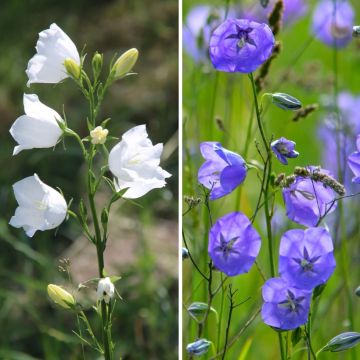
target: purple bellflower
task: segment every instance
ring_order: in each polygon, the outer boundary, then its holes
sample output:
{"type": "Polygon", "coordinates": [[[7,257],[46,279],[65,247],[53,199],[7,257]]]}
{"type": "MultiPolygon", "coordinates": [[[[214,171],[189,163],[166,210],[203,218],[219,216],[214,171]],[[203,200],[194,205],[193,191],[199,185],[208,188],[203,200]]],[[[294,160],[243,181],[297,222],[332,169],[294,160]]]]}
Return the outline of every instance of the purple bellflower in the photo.
{"type": "Polygon", "coordinates": [[[241,156],[222,147],[221,143],[213,142],[204,142],[200,144],[200,150],[206,161],[200,168],[198,172],[198,180],[202,185],[211,190],[210,195],[210,200],[214,200],[228,194],[244,181],[247,173],[246,165],[244,160],[241,156]]]}
{"type": "Polygon", "coordinates": [[[283,278],[271,278],[264,283],[262,290],[262,294],[264,302],[261,313],[264,323],[277,329],[284,330],[292,330],[306,323],[308,318],[309,308],[310,310],[311,291],[296,288],[289,284],[283,278]]]}
{"type": "Polygon", "coordinates": [[[275,42],[274,36],[269,26],[263,23],[262,24],[244,19],[228,19],[215,29],[210,38],[210,58],[213,65],[217,70],[228,72],[236,72],[249,73],[255,70],[269,58],[272,52],[275,42]]]}
{"type": "Polygon", "coordinates": [[[317,286],[326,283],[332,274],[336,266],[335,259],[333,253],[333,246],[331,237],[327,230],[320,227],[310,228],[305,230],[299,229],[295,229],[285,232],[281,239],[280,246],[279,271],[280,276],[294,287],[298,288],[311,290],[317,286]]]}
{"type": "Polygon", "coordinates": [[[296,143],[283,137],[280,137],[282,138],[276,140],[271,143],[271,148],[273,152],[276,156],[277,158],[282,164],[287,165],[288,163],[287,158],[296,158],[299,154],[298,152],[294,150],[295,148],[296,143]]]}
{"type": "Polygon", "coordinates": [[[348,164],[351,170],[355,176],[353,177],[352,182],[358,184],[360,184],[360,135],[358,135],[356,141],[357,151],[354,152],[349,155],[348,160],[348,164]]]}
{"type": "MultiPolygon", "coordinates": [[[[299,176],[296,176],[295,181],[288,187],[283,188],[283,197],[289,219],[300,224],[311,227],[316,226],[320,218],[334,211],[338,203],[332,201],[336,198],[336,193],[332,188],[325,186],[322,182],[299,176]]],[[[309,170],[314,171],[319,171],[324,174],[331,176],[329,171],[315,167],[308,167],[309,170]]]]}
{"type": "Polygon", "coordinates": [[[219,9],[206,5],[199,5],[192,8],[187,15],[183,29],[183,43],[184,49],[189,56],[191,56],[196,63],[205,62],[209,60],[208,50],[211,32],[223,21],[225,14],[225,9],[219,9]]]}
{"type": "Polygon", "coordinates": [[[233,276],[248,272],[252,266],[260,250],[261,244],[261,238],[246,216],[239,212],[233,212],[224,216],[217,220],[210,230],[209,237],[208,252],[216,268],[223,272],[229,276],[233,276]]]}
{"type": "Polygon", "coordinates": [[[334,0],[321,0],[317,5],[314,11],[312,21],[312,31],[318,39],[330,47],[335,46],[339,48],[345,47],[351,40],[352,36],[354,21],[354,12],[350,3],[346,0],[338,1],[340,0],[335,0],[336,4],[336,13],[334,17],[334,0]]]}

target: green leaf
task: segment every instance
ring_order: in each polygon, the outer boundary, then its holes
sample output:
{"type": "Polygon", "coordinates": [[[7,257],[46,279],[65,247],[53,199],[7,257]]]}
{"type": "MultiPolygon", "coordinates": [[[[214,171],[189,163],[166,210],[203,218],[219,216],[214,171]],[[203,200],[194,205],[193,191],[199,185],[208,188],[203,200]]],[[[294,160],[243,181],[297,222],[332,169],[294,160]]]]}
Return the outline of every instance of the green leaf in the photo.
{"type": "Polygon", "coordinates": [[[292,346],[295,347],[299,342],[302,339],[303,335],[302,329],[303,328],[299,327],[294,330],[293,330],[291,334],[291,338],[292,346]]]}

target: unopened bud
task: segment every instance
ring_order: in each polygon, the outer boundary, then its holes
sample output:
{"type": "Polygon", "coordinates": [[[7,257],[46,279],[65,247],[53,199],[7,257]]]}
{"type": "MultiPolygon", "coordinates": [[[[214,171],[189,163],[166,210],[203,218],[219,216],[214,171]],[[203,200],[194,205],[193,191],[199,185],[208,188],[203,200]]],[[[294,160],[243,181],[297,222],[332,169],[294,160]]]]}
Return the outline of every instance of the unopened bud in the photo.
{"type": "Polygon", "coordinates": [[[73,59],[69,58],[68,58],[64,61],[64,65],[66,70],[69,75],[75,79],[79,79],[80,78],[81,68],[80,70],[80,65],[76,63],[73,59]]]}
{"type": "Polygon", "coordinates": [[[351,348],[358,344],[360,341],[360,333],[354,332],[346,332],[336,336],[327,343],[320,351],[340,352],[351,348]]]}
{"type": "Polygon", "coordinates": [[[98,77],[101,71],[103,63],[103,55],[97,52],[96,52],[93,57],[92,62],[92,66],[93,72],[95,77],[98,77]]]}
{"type": "Polygon", "coordinates": [[[209,308],[208,304],[207,303],[199,302],[193,302],[187,309],[187,310],[190,316],[195,320],[199,322],[201,322],[207,312],[211,311],[217,314],[215,309],[212,307],[209,308]]]}
{"type": "Polygon", "coordinates": [[[360,26],[353,26],[353,31],[352,36],[355,37],[360,37],[360,26]]]}
{"type": "Polygon", "coordinates": [[[47,291],[50,298],[57,304],[62,307],[66,309],[70,309],[74,307],[75,303],[75,299],[74,298],[71,294],[61,287],[57,285],[51,284],[50,283],[47,287],[47,291]]]}
{"type": "Polygon", "coordinates": [[[90,132],[91,139],[91,143],[95,145],[98,144],[103,144],[106,142],[107,134],[108,136],[108,131],[107,129],[103,129],[101,126],[97,126],[96,128],[91,131],[90,132]]]}
{"type": "Polygon", "coordinates": [[[187,345],[186,349],[189,354],[192,355],[196,356],[200,356],[208,352],[211,342],[205,339],[200,339],[196,341],[187,345]]]}
{"type": "Polygon", "coordinates": [[[273,93],[272,96],[272,101],[275,105],[284,110],[299,110],[302,106],[301,102],[299,100],[292,96],[284,93],[273,93]]]}
{"type": "Polygon", "coordinates": [[[355,294],[356,296],[360,297],[360,286],[358,286],[355,290],[355,294]]]}
{"type": "Polygon", "coordinates": [[[188,258],[189,258],[189,253],[188,249],[183,247],[182,250],[182,260],[184,260],[188,258]]]}
{"type": "Polygon", "coordinates": [[[127,51],[120,56],[115,63],[112,70],[113,71],[115,72],[115,78],[117,79],[121,78],[131,71],[135,64],[138,58],[138,51],[136,48],[132,48],[127,51]]]}

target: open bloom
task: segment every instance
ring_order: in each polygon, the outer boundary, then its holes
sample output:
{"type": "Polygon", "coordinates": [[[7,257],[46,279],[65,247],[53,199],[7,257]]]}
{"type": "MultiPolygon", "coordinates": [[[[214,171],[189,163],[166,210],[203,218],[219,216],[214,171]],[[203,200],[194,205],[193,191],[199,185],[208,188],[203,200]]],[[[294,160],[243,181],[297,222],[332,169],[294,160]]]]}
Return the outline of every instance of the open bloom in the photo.
{"type": "Polygon", "coordinates": [[[13,155],[17,154],[21,151],[26,149],[41,148],[47,148],[55,146],[62,134],[62,131],[57,122],[62,120],[59,114],[54,110],[40,102],[37,95],[33,94],[24,94],[23,101],[25,114],[17,118],[11,128],[10,133],[19,145],[14,147],[13,155]]]}
{"type": "Polygon", "coordinates": [[[311,291],[297,288],[294,287],[281,278],[271,278],[264,283],[262,290],[262,294],[264,302],[261,313],[264,323],[275,328],[282,330],[290,330],[295,329],[307,322],[310,307],[311,291]]]}
{"type": "Polygon", "coordinates": [[[340,0],[322,0],[317,5],[313,13],[312,26],[312,31],[318,39],[327,45],[332,47],[334,45],[339,48],[346,46],[351,41],[354,22],[354,12],[350,3],[346,0],[338,1],[340,0]],[[334,3],[336,3],[336,13],[334,17],[334,3]]]}
{"type": "Polygon", "coordinates": [[[355,176],[353,177],[352,182],[358,184],[360,184],[360,135],[358,135],[356,141],[357,151],[354,152],[349,155],[348,160],[348,164],[351,170],[355,176]]]}
{"type": "Polygon", "coordinates": [[[331,276],[336,266],[335,259],[333,253],[333,246],[331,237],[326,229],[319,227],[317,228],[309,228],[305,230],[299,229],[289,230],[282,236],[280,246],[279,271],[281,277],[289,282],[294,287],[311,290],[317,286],[325,283],[331,276]]]}
{"type": "Polygon", "coordinates": [[[209,232],[209,237],[208,252],[216,268],[223,272],[229,276],[233,276],[248,272],[253,264],[260,250],[261,244],[261,238],[246,216],[239,212],[233,212],[218,219],[209,232]]]}
{"type": "Polygon", "coordinates": [[[104,300],[107,303],[109,303],[111,298],[114,296],[115,290],[114,285],[109,277],[107,277],[99,280],[98,286],[97,289],[97,300],[100,301],[104,300]]]}
{"type": "Polygon", "coordinates": [[[218,70],[228,72],[236,72],[249,73],[255,70],[270,57],[275,43],[275,40],[272,32],[268,25],[244,19],[228,19],[219,26],[211,35],[209,51],[211,60],[214,67],[218,70]]]}
{"type": "Polygon", "coordinates": [[[35,54],[30,60],[26,72],[29,79],[27,85],[29,86],[33,83],[57,83],[69,76],[67,72],[64,64],[66,60],[70,60],[70,63],[80,65],[80,56],[75,45],[65,32],[53,22],[50,27],[50,28],[39,33],[39,38],[36,45],[37,54],[35,54]]]}
{"type": "Polygon", "coordinates": [[[28,236],[32,237],[37,230],[43,231],[58,227],[65,219],[67,212],[67,205],[65,200],[59,192],[42,182],[36,173],[34,175],[23,179],[14,184],[13,187],[15,197],[19,205],[9,223],[11,225],[18,228],[22,227],[28,236]]]}
{"type": "Polygon", "coordinates": [[[123,197],[126,198],[138,198],[144,195],[151,190],[155,188],[160,188],[166,185],[165,179],[171,176],[168,172],[164,170],[159,166],[160,158],[163,148],[161,143],[153,146],[151,141],[148,137],[145,125],[139,125],[129,130],[123,134],[122,139],[111,151],[109,155],[109,166],[110,170],[116,177],[114,183],[117,191],[128,188],[123,197]]]}
{"type": "Polygon", "coordinates": [[[246,165],[244,160],[241,156],[222,147],[221,143],[213,142],[204,142],[200,144],[200,150],[206,161],[200,168],[198,172],[198,181],[207,188],[211,190],[210,198],[212,200],[219,198],[228,194],[244,181],[247,173],[246,165]]]}
{"type": "MultiPolygon", "coordinates": [[[[295,222],[309,227],[316,226],[320,218],[334,211],[337,205],[334,201],[336,194],[333,189],[319,181],[316,181],[306,177],[296,176],[295,180],[289,187],[285,187],[282,191],[288,217],[295,222]]],[[[330,175],[329,171],[322,169],[318,169],[321,173],[330,175]]],[[[312,171],[315,171],[313,166],[308,168],[312,171]]]]}
{"type": "Polygon", "coordinates": [[[295,148],[296,143],[283,137],[279,138],[281,139],[276,140],[271,143],[271,148],[273,152],[281,163],[285,165],[289,164],[288,163],[287,158],[296,158],[299,154],[298,152],[294,150],[295,148]]]}
{"type": "Polygon", "coordinates": [[[107,141],[106,140],[108,134],[108,130],[107,129],[103,129],[101,126],[97,126],[92,130],[90,131],[91,143],[95,145],[98,144],[103,144],[107,141]]]}

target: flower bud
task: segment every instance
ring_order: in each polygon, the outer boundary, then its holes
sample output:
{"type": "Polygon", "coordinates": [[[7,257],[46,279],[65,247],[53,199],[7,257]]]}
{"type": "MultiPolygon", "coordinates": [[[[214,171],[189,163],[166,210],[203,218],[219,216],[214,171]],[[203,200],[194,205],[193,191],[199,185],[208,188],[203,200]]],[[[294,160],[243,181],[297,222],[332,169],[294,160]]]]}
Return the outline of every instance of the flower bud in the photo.
{"type": "Polygon", "coordinates": [[[47,287],[47,291],[50,298],[57,304],[62,307],[66,309],[70,309],[74,307],[75,303],[75,299],[74,298],[71,294],[61,287],[57,285],[51,284],[50,283],[47,287]]]}
{"type": "Polygon", "coordinates": [[[358,286],[355,290],[355,294],[356,296],[360,297],[360,286],[358,286]]]}
{"type": "Polygon", "coordinates": [[[95,78],[96,77],[100,74],[103,63],[103,55],[97,52],[96,52],[93,57],[92,62],[92,67],[95,78]]]}
{"type": "Polygon", "coordinates": [[[205,339],[200,339],[196,341],[187,345],[186,349],[189,354],[191,355],[200,356],[208,352],[211,342],[205,339]]]}
{"type": "Polygon", "coordinates": [[[108,131],[107,129],[103,129],[101,126],[97,126],[96,128],[91,131],[90,132],[91,139],[91,143],[95,145],[98,144],[103,144],[106,142],[107,134],[108,136],[108,131]]]}
{"type": "Polygon", "coordinates": [[[340,352],[351,348],[358,344],[360,341],[360,333],[354,332],[346,332],[336,336],[327,343],[320,351],[340,352]]]}
{"type": "Polygon", "coordinates": [[[132,48],[127,51],[120,56],[115,63],[112,70],[113,71],[115,72],[115,78],[117,79],[121,78],[131,71],[137,60],[138,56],[138,51],[136,48],[132,48]]]}
{"type": "Polygon", "coordinates": [[[199,302],[194,302],[187,308],[187,312],[188,311],[190,316],[195,320],[200,322],[208,311],[212,311],[216,314],[216,310],[212,307],[208,310],[208,305],[207,303],[199,302]]]}
{"type": "Polygon", "coordinates": [[[360,26],[353,26],[353,31],[352,36],[355,37],[360,37],[360,26]]]}
{"type": "Polygon", "coordinates": [[[275,105],[284,110],[299,110],[302,106],[301,102],[299,100],[292,96],[284,93],[273,93],[272,96],[272,101],[275,105]]]}
{"type": "Polygon", "coordinates": [[[79,79],[80,77],[81,70],[79,65],[72,59],[71,58],[67,58],[66,60],[65,58],[64,65],[66,70],[68,74],[69,75],[75,79],[79,79]]]}
{"type": "Polygon", "coordinates": [[[188,249],[184,248],[182,248],[182,260],[184,260],[188,258],[189,258],[189,253],[188,249]]]}

